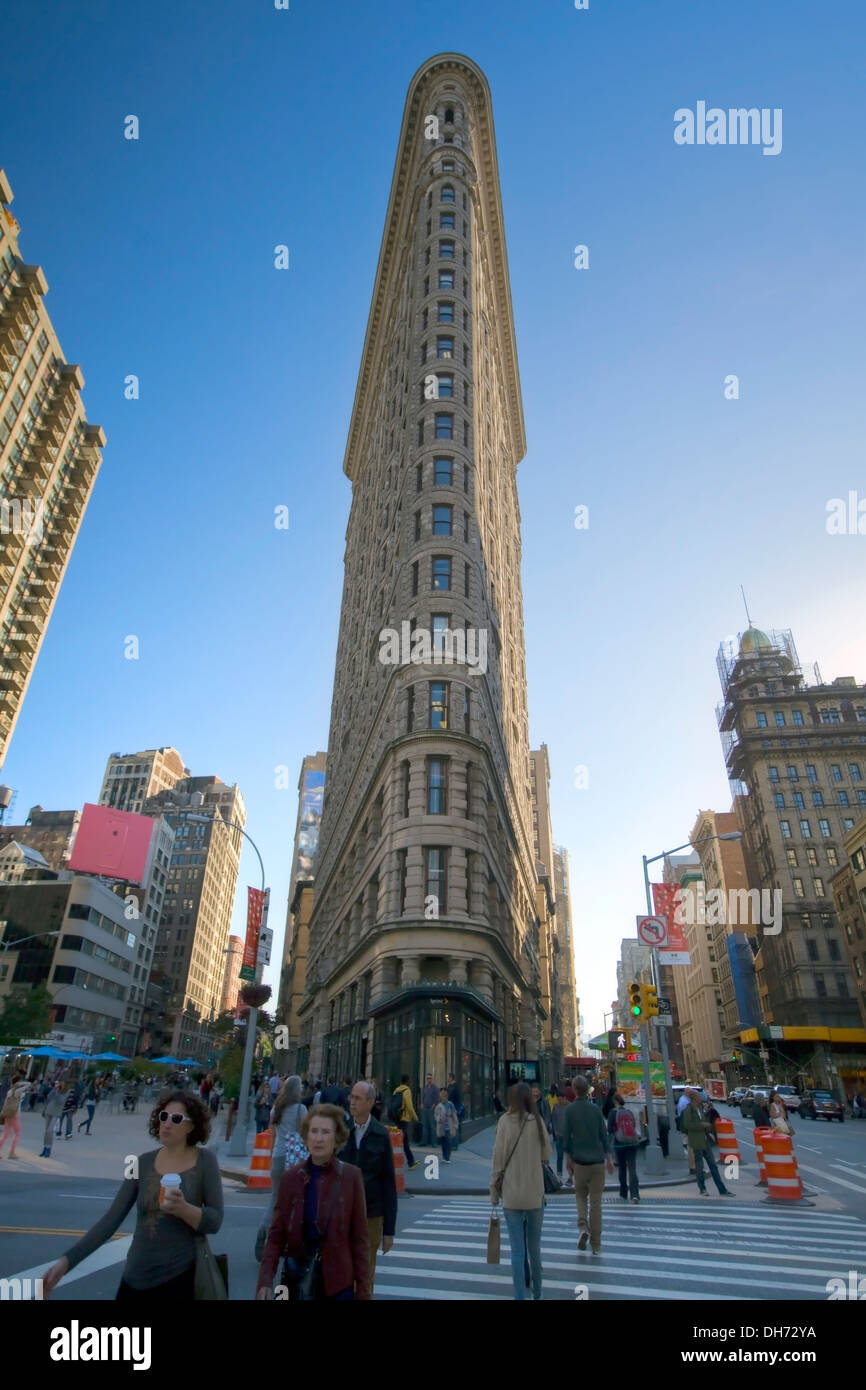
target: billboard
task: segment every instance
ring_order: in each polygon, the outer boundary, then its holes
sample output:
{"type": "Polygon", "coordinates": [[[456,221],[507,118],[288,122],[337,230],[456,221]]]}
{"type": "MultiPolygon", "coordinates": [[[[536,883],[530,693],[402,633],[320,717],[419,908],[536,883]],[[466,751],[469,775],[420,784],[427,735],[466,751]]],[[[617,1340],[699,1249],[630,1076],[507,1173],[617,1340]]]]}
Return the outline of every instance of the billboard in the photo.
{"type": "Polygon", "coordinates": [[[68,865],[75,872],[88,873],[141,885],[145,881],[149,866],[151,842],[156,822],[152,818],[103,806],[85,803],[68,865]]]}
{"type": "Polygon", "coordinates": [[[658,957],[661,965],[671,965],[690,964],[689,947],[679,900],[680,885],[676,883],[652,883],[653,908],[656,914],[667,918],[668,934],[664,948],[658,949],[658,957]]]}
{"type": "Polygon", "coordinates": [[[508,1059],[506,1063],[506,1086],[524,1081],[531,1085],[538,1082],[538,1064],[537,1060],[517,1059],[508,1059]]]}
{"type": "MultiPolygon", "coordinates": [[[[644,1068],[641,1062],[616,1062],[617,1089],[625,1099],[644,1100],[644,1068]]],[[[651,1089],[653,1097],[666,1095],[664,1068],[664,1064],[650,1062],[651,1089]]]]}
{"type": "Polygon", "coordinates": [[[308,770],[304,773],[298,829],[296,878],[305,879],[313,879],[320,826],[322,816],[325,776],[324,771],[308,770]]]}
{"type": "Polygon", "coordinates": [[[251,983],[255,980],[259,943],[259,935],[263,919],[267,890],[258,890],[248,886],[248,905],[247,928],[242,963],[239,973],[240,980],[251,983]]]}

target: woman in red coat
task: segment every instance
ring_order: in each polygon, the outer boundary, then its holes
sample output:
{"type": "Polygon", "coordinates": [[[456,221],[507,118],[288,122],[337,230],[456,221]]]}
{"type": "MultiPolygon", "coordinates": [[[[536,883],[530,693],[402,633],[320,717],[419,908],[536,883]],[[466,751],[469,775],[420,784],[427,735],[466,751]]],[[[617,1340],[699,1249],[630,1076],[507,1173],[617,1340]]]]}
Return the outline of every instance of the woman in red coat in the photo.
{"type": "Polygon", "coordinates": [[[312,1107],[303,1119],[300,1132],[310,1156],[307,1161],[289,1168],[281,1180],[258,1280],[256,1299],[268,1299],[274,1296],[273,1284],[281,1257],[287,1260],[280,1280],[287,1285],[290,1299],[294,1291],[290,1275],[303,1273],[314,1259],[317,1263],[312,1297],[327,1300],[371,1300],[368,1230],[363,1180],[360,1168],[340,1162],[335,1155],[349,1139],[343,1113],[337,1106],[325,1104],[312,1107]]]}

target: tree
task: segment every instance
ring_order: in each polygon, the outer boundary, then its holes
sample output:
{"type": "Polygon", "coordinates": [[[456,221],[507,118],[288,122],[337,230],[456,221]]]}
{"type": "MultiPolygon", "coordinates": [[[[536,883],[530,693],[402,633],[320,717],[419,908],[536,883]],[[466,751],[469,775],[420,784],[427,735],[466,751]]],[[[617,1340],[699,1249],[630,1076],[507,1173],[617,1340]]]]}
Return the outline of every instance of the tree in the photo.
{"type": "Polygon", "coordinates": [[[53,997],[44,982],[32,987],[19,987],[12,990],[6,998],[0,1017],[0,1040],[5,1044],[14,1044],[26,1037],[42,1037],[50,1031],[53,997]]]}

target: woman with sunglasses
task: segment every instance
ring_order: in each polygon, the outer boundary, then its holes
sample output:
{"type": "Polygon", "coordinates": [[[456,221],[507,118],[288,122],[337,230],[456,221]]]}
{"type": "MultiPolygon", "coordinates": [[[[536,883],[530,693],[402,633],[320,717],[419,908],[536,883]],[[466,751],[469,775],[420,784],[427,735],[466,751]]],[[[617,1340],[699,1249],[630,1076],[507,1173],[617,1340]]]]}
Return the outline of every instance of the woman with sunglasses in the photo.
{"type": "Polygon", "coordinates": [[[48,1296],[65,1274],[110,1239],[135,1204],[137,1211],[136,1225],[116,1300],[193,1300],[195,1295],[196,1237],[217,1233],[223,1221],[223,1193],[216,1155],[201,1146],[209,1137],[209,1115],[199,1096],[176,1090],[163,1097],[150,1115],[149,1132],[161,1145],[133,1160],[134,1175],[125,1176],[111,1207],[87,1233],[47,1270],[43,1278],[43,1296],[48,1296]],[[170,1173],[180,1175],[180,1187],[163,1188],[163,1178],[170,1173]]]}

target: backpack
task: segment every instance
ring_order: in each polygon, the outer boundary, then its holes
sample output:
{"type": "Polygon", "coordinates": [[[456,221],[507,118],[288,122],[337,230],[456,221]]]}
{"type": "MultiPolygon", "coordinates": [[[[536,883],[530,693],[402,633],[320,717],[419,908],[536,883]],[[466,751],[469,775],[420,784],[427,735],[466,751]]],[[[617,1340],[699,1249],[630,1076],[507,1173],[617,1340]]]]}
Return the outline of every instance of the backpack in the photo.
{"type": "Polygon", "coordinates": [[[615,1117],[615,1142],[622,1144],[633,1144],[637,1142],[637,1135],[635,1121],[633,1114],[627,1107],[620,1107],[615,1117]]]}
{"type": "Polygon", "coordinates": [[[388,1104],[387,1113],[388,1119],[395,1124],[402,1122],[404,1102],[404,1092],[401,1090],[395,1090],[390,1099],[388,1104]]]}

